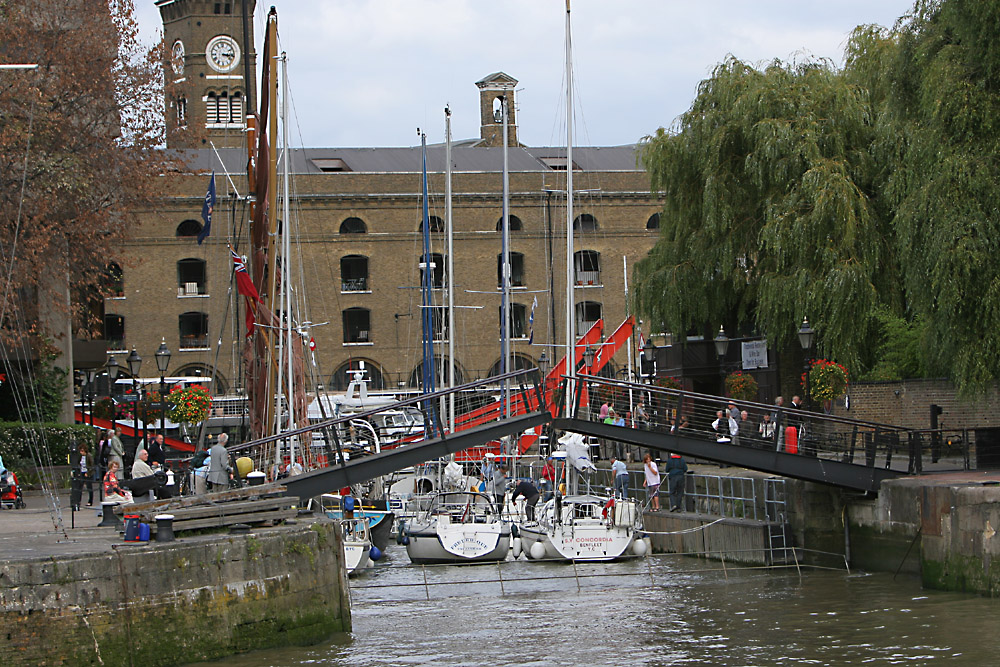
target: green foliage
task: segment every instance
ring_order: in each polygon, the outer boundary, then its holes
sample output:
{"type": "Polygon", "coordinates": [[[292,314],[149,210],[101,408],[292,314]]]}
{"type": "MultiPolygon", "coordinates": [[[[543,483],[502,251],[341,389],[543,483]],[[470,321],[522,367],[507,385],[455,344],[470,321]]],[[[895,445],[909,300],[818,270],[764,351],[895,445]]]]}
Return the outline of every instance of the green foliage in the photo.
{"type": "Polygon", "coordinates": [[[795,329],[805,315],[816,330],[818,350],[862,371],[865,376],[949,375],[963,391],[980,390],[1000,377],[1000,248],[1000,75],[1000,3],[951,0],[921,0],[891,29],[860,25],[849,40],[842,70],[825,61],[779,62],[756,68],[731,57],[718,66],[675,127],[645,138],[640,155],[654,189],[666,196],[659,242],[636,267],[634,298],[635,312],[676,332],[726,328],[761,331],[778,350],[792,346],[795,329]]]}
{"type": "Polygon", "coordinates": [[[872,367],[868,372],[860,375],[859,379],[866,381],[881,381],[898,380],[923,377],[927,376],[926,367],[924,363],[923,342],[926,331],[923,321],[919,319],[910,323],[904,318],[894,315],[886,308],[877,310],[876,315],[881,333],[880,342],[876,351],[876,358],[872,367]]]}
{"type": "Polygon", "coordinates": [[[670,330],[683,331],[724,322],[750,323],[779,348],[790,343],[805,313],[820,333],[820,343],[849,358],[859,358],[868,338],[867,327],[879,293],[897,283],[891,276],[892,263],[884,261],[886,225],[869,203],[873,169],[866,148],[872,140],[867,93],[840,76],[828,62],[772,63],[761,71],[730,57],[701,85],[698,97],[673,133],[662,129],[644,141],[641,158],[651,176],[653,188],[666,194],[664,219],[671,221],[649,256],[636,265],[636,308],[652,321],[663,321],[670,330]]]}
{"type": "Polygon", "coordinates": [[[44,465],[66,465],[68,453],[82,443],[86,443],[93,453],[96,440],[96,431],[87,425],[67,425],[55,423],[30,424],[18,422],[0,422],[0,455],[3,459],[5,466],[19,472],[38,463],[32,453],[31,442],[46,451],[47,460],[39,462],[44,465]]]}
{"type": "Polygon", "coordinates": [[[746,401],[753,401],[757,399],[758,395],[758,383],[752,375],[737,371],[726,376],[725,381],[726,391],[727,395],[737,400],[746,401]]]}

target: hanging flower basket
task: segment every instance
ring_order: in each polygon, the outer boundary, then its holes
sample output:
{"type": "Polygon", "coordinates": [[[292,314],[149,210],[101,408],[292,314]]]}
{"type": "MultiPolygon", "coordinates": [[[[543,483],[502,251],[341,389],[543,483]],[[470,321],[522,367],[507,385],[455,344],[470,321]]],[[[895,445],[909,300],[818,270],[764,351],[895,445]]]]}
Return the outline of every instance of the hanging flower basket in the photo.
{"type": "Polygon", "coordinates": [[[673,377],[667,376],[659,377],[654,381],[655,386],[665,389],[679,390],[682,389],[682,385],[680,381],[673,377]]]}
{"type": "Polygon", "coordinates": [[[758,395],[758,384],[752,375],[737,371],[726,376],[725,381],[726,392],[728,396],[737,400],[746,401],[751,401],[756,399],[758,395]]]}
{"type": "Polygon", "coordinates": [[[170,405],[167,416],[172,422],[194,424],[202,421],[208,416],[211,406],[211,398],[206,388],[200,385],[194,385],[187,388],[177,387],[167,395],[166,400],[170,405]]]}
{"type": "Polygon", "coordinates": [[[803,386],[807,387],[811,398],[818,401],[831,401],[845,394],[848,386],[849,374],[846,368],[841,364],[824,359],[812,361],[808,375],[808,383],[806,383],[806,373],[802,375],[803,386]]]}

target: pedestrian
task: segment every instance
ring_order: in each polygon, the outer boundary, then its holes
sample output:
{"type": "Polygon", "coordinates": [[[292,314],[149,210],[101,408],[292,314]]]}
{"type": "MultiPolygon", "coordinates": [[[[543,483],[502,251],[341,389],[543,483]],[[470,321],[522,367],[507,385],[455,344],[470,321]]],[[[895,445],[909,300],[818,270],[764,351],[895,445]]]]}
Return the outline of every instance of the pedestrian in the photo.
{"type": "Polygon", "coordinates": [[[782,420],[784,416],[783,409],[784,400],[782,396],[777,396],[775,400],[775,408],[771,416],[771,420],[774,424],[776,439],[775,448],[777,452],[783,450],[784,436],[782,420]]]}
{"type": "Polygon", "coordinates": [[[553,458],[550,455],[543,466],[540,484],[541,489],[547,494],[551,493],[554,488],[556,472],[553,462],[553,458]]]}
{"type": "Polygon", "coordinates": [[[658,491],[661,481],[660,473],[656,464],[652,459],[651,455],[647,453],[644,458],[644,465],[645,483],[647,498],[647,503],[650,503],[653,511],[659,511],[660,507],[659,504],[658,491]]]}
{"type": "Polygon", "coordinates": [[[771,418],[771,414],[765,413],[758,427],[758,433],[765,448],[774,443],[775,429],[775,425],[771,418]]]}
{"type": "Polygon", "coordinates": [[[719,409],[716,413],[716,418],[712,423],[712,427],[716,433],[716,440],[720,443],[731,443],[738,430],[737,422],[731,417],[727,416],[725,411],[719,409]]]}
{"type": "Polygon", "coordinates": [[[119,470],[123,469],[124,461],[124,447],[121,438],[121,427],[116,427],[113,431],[109,430],[109,468],[112,461],[117,462],[119,470]]]}
{"type": "Polygon", "coordinates": [[[635,407],[636,427],[645,430],[649,428],[649,419],[645,407],[643,398],[640,397],[635,407]]]}
{"type": "Polygon", "coordinates": [[[229,454],[225,446],[228,440],[228,434],[222,433],[218,437],[215,443],[209,451],[209,469],[207,479],[209,492],[220,491],[227,489],[232,478],[232,466],[229,460],[229,454]]]}
{"type": "Polygon", "coordinates": [[[152,439],[147,450],[149,453],[148,460],[151,465],[155,463],[164,468],[166,464],[166,457],[164,449],[164,436],[161,434],[155,434],[152,439]]]}
{"type": "Polygon", "coordinates": [[[729,417],[738,422],[740,418],[740,410],[736,406],[735,401],[729,401],[727,408],[729,417]]]}
{"type": "Polygon", "coordinates": [[[740,412],[740,418],[738,422],[738,431],[737,440],[734,441],[734,444],[741,444],[748,445],[752,444],[753,437],[752,433],[754,429],[752,423],[749,419],[749,415],[748,411],[744,410],[740,412]]]}
{"type": "Polygon", "coordinates": [[[79,511],[84,484],[88,492],[88,506],[93,506],[93,477],[95,472],[94,461],[85,443],[81,443],[76,451],[71,454],[71,464],[73,479],[73,487],[71,495],[71,505],[74,510],[79,511]]]}
{"type": "MultiPolygon", "coordinates": [[[[794,454],[798,454],[798,445],[804,426],[801,416],[793,412],[788,414],[784,431],[785,445],[785,451],[794,454]]],[[[802,409],[801,400],[799,396],[793,396],[790,408],[792,410],[798,410],[802,409]]]]}
{"type": "Polygon", "coordinates": [[[668,458],[665,468],[668,480],[668,490],[670,501],[670,512],[682,511],[684,504],[685,482],[685,475],[687,471],[687,464],[683,457],[679,454],[671,453],[668,458]]]}
{"type": "Polygon", "coordinates": [[[499,510],[503,512],[507,477],[506,478],[507,469],[506,465],[499,465],[495,470],[493,476],[493,491],[499,510]]]}
{"type": "Polygon", "coordinates": [[[528,480],[521,480],[514,488],[511,497],[512,504],[519,496],[525,497],[525,514],[527,521],[534,521],[535,517],[535,508],[540,496],[538,489],[528,480]]]}
{"type": "Polygon", "coordinates": [[[482,490],[487,490],[488,487],[491,487],[496,468],[495,461],[495,455],[491,452],[487,452],[484,456],[480,469],[481,469],[481,484],[480,486],[482,490]]]}
{"type": "Polygon", "coordinates": [[[628,499],[628,472],[626,464],[621,460],[614,456],[610,459],[612,463],[611,468],[613,479],[613,486],[616,494],[624,499],[628,499]]]}

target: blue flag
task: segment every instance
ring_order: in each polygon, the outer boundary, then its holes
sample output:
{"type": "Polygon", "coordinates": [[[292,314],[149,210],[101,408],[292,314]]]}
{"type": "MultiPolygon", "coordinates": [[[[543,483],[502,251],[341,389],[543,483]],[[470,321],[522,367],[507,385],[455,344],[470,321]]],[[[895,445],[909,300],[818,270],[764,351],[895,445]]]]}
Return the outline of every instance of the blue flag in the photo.
{"type": "Polygon", "coordinates": [[[205,238],[209,236],[211,229],[211,223],[212,215],[216,199],[215,173],[213,171],[203,205],[202,216],[205,224],[197,237],[197,242],[200,246],[205,238]]]}

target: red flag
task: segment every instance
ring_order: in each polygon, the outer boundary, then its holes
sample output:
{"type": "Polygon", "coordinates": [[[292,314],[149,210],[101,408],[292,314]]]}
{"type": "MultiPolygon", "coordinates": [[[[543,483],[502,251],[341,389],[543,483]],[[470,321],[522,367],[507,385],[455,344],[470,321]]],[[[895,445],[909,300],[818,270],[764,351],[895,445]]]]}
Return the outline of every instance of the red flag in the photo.
{"type": "Polygon", "coordinates": [[[310,336],[309,343],[309,347],[310,351],[314,352],[316,348],[316,344],[314,338],[310,336]]]}
{"type": "Polygon", "coordinates": [[[245,319],[248,337],[253,333],[255,326],[255,314],[256,306],[260,301],[259,293],[255,287],[251,278],[248,273],[243,259],[230,247],[231,255],[234,265],[234,274],[236,278],[237,289],[240,294],[246,297],[247,303],[245,319]]]}

